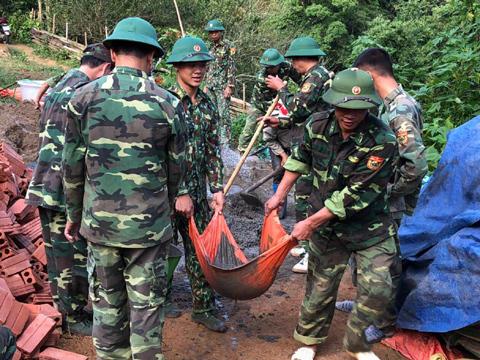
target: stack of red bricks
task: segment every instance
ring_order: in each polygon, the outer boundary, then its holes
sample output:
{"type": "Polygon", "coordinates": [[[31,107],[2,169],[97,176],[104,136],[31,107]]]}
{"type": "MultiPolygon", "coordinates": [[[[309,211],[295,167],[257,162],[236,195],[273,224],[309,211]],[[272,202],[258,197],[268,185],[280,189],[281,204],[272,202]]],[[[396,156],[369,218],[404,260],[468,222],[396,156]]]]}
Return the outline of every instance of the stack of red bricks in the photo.
{"type": "Polygon", "coordinates": [[[55,310],[47,273],[45,250],[42,237],[40,220],[37,208],[26,204],[24,199],[33,170],[28,169],[21,156],[4,142],[0,146],[0,324],[12,330],[17,339],[17,350],[13,360],[28,359],[51,360],[86,360],[87,357],[58,349],[54,348],[60,337],[60,329],[62,322],[62,315],[55,310]]]}

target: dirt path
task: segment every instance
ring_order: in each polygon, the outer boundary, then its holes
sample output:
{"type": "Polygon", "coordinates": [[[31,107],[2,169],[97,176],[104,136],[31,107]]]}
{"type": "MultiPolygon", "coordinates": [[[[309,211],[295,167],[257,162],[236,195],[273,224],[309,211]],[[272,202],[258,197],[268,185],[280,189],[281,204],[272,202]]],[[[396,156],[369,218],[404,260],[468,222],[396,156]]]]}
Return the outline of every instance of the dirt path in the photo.
{"type": "Polygon", "coordinates": [[[59,66],[65,70],[69,70],[67,66],[57,64],[56,60],[50,59],[42,58],[34,54],[33,53],[33,49],[27,45],[23,44],[0,44],[0,56],[8,56],[8,49],[12,48],[25,53],[28,57],[30,61],[47,66],[59,66]]]}

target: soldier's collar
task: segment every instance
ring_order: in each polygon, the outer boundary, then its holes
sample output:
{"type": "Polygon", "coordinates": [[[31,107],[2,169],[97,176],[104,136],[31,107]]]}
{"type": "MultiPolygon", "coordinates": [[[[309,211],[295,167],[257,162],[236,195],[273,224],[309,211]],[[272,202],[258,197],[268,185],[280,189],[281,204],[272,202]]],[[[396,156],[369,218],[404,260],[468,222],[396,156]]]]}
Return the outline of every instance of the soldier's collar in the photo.
{"type": "Polygon", "coordinates": [[[386,96],[384,100],[384,104],[386,107],[399,95],[404,92],[402,85],[399,84],[399,86],[393,90],[386,96]]]}
{"type": "Polygon", "coordinates": [[[110,73],[123,74],[129,74],[135,76],[141,77],[145,79],[147,78],[147,74],[143,71],[135,68],[123,66],[121,67],[117,67],[110,73]]]}
{"type": "MultiPolygon", "coordinates": [[[[190,98],[188,94],[186,92],[177,81],[175,83],[170,90],[174,92],[182,99],[185,97],[186,97],[190,98]]],[[[206,99],[207,95],[199,88],[198,90],[197,97],[197,102],[199,102],[205,99],[206,99]]]]}

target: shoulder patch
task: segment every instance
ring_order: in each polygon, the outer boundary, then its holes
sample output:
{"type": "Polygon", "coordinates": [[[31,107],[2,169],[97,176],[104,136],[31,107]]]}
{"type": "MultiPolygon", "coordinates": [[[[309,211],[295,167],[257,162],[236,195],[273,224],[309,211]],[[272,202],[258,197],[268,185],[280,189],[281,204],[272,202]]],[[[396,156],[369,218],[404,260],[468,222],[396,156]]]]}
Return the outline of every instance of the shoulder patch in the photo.
{"type": "Polygon", "coordinates": [[[379,169],[383,163],[385,159],[383,158],[371,155],[367,162],[367,168],[373,171],[375,171],[379,169]]]}
{"type": "Polygon", "coordinates": [[[303,93],[308,93],[310,91],[312,84],[313,83],[306,83],[302,86],[301,91],[303,93]]]}
{"type": "Polygon", "coordinates": [[[231,47],[233,48],[230,48],[230,55],[235,55],[236,51],[235,47],[231,47]]]}
{"type": "Polygon", "coordinates": [[[397,140],[400,145],[405,146],[406,146],[409,140],[408,135],[408,131],[398,131],[397,136],[397,140]]]}

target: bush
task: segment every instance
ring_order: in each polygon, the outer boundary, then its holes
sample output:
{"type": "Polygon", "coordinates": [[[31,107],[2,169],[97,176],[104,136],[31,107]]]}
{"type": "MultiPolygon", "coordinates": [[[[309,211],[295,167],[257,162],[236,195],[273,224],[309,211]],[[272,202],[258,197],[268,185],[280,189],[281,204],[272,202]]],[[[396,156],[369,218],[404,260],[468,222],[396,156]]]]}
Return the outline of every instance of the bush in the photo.
{"type": "Polygon", "coordinates": [[[35,20],[31,20],[29,16],[19,12],[15,12],[17,13],[8,16],[8,22],[11,29],[13,33],[12,38],[15,42],[22,43],[31,43],[30,30],[35,27],[38,28],[41,24],[35,20]]]}

